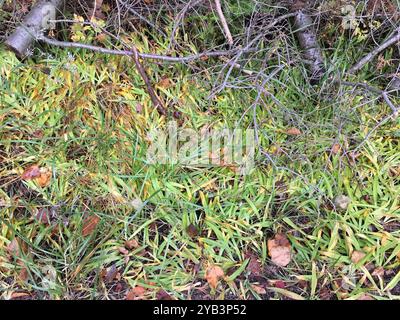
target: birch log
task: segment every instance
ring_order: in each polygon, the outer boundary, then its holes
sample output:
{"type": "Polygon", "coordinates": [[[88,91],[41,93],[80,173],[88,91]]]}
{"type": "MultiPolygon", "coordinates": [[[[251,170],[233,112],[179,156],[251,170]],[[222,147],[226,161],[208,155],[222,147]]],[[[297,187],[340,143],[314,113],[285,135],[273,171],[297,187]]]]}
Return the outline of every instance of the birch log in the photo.
{"type": "Polygon", "coordinates": [[[51,27],[51,20],[55,19],[57,14],[62,8],[64,4],[64,0],[41,0],[36,4],[34,5],[19,27],[9,36],[5,42],[5,45],[16,54],[18,58],[22,59],[27,56],[34,43],[37,38],[51,27]]]}
{"type": "Polygon", "coordinates": [[[319,82],[325,72],[323,56],[322,51],[318,42],[316,32],[314,28],[314,24],[311,16],[307,13],[305,9],[297,10],[295,15],[293,18],[293,24],[295,31],[300,47],[302,50],[303,58],[305,63],[308,67],[310,74],[310,83],[315,84],[319,82]]]}

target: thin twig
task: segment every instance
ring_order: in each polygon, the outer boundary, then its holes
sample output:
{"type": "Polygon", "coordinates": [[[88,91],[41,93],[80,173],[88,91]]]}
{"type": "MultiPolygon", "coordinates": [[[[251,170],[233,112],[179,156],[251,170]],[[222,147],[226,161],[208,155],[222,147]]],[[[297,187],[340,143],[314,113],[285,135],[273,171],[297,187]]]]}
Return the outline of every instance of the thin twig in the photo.
{"type": "Polygon", "coordinates": [[[380,45],[361,59],[349,69],[349,73],[353,74],[363,68],[363,66],[369,62],[380,53],[386,49],[390,46],[400,41],[400,30],[398,29],[396,34],[385,41],[380,45]]]}
{"type": "MultiPolygon", "coordinates": [[[[113,55],[131,56],[135,53],[131,50],[119,50],[109,49],[97,46],[87,44],[72,42],[61,41],[53,39],[43,36],[38,36],[37,40],[53,46],[68,48],[83,49],[101,53],[113,55]]],[[[154,54],[138,53],[138,56],[143,59],[159,60],[167,62],[182,63],[194,61],[200,59],[204,57],[209,57],[228,56],[236,52],[238,50],[232,49],[233,50],[212,51],[181,57],[177,57],[161,55],[154,54]]]]}
{"type": "Polygon", "coordinates": [[[145,83],[146,87],[151,99],[154,106],[158,111],[161,115],[166,115],[166,111],[163,105],[160,100],[157,96],[151,84],[151,82],[144,68],[139,59],[139,55],[137,50],[136,47],[132,47],[132,51],[133,53],[132,57],[135,63],[137,70],[145,83]]]}
{"type": "Polygon", "coordinates": [[[220,0],[214,0],[215,2],[216,10],[220,20],[226,37],[229,44],[230,45],[232,46],[233,44],[233,38],[228,25],[225,17],[223,12],[220,0]]]}
{"type": "Polygon", "coordinates": [[[336,83],[341,84],[346,86],[350,86],[355,88],[357,87],[361,87],[366,90],[373,93],[381,96],[392,111],[392,114],[393,118],[397,118],[399,114],[399,108],[396,107],[392,102],[389,97],[387,92],[383,90],[373,87],[365,83],[358,83],[343,81],[336,81],[336,83]]]}
{"type": "Polygon", "coordinates": [[[120,5],[125,6],[130,13],[136,16],[141,20],[143,21],[151,27],[158,31],[159,32],[164,36],[166,36],[165,32],[159,28],[157,26],[142,15],[132,8],[128,6],[128,4],[120,0],[117,0],[116,3],[120,5]]]}

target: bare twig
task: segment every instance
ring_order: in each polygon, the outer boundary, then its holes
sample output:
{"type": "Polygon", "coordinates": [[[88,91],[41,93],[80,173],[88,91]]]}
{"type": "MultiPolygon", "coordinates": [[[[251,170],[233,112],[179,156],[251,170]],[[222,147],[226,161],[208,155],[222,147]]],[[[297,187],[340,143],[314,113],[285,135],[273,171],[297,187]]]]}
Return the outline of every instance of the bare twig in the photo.
{"type": "Polygon", "coordinates": [[[166,36],[165,32],[159,28],[145,17],[138,12],[132,8],[128,6],[128,4],[120,0],[117,0],[116,3],[123,6],[127,8],[128,11],[132,14],[136,16],[141,20],[143,21],[151,27],[158,31],[159,32],[164,36],[166,36]]]}
{"type": "Polygon", "coordinates": [[[355,74],[353,73],[355,73],[361,69],[369,62],[380,53],[386,49],[390,46],[400,41],[400,29],[397,29],[397,33],[385,41],[384,42],[369,53],[360,60],[349,69],[349,73],[355,74]]]}
{"type": "Polygon", "coordinates": [[[220,0],[214,0],[215,2],[216,10],[220,20],[226,37],[229,44],[230,45],[232,46],[233,44],[233,38],[231,34],[230,30],[223,12],[220,0]]]}
{"type": "MultiPolygon", "coordinates": [[[[38,36],[37,40],[53,46],[68,48],[83,49],[101,53],[106,54],[114,55],[131,56],[134,54],[133,50],[121,50],[109,49],[97,46],[90,45],[81,43],[61,41],[53,39],[43,36],[38,36]]],[[[187,56],[181,57],[177,57],[160,55],[154,54],[138,53],[139,57],[143,59],[158,60],[175,63],[182,63],[191,62],[200,59],[204,57],[209,57],[228,56],[236,52],[238,50],[225,50],[221,51],[209,51],[187,56]]]]}
{"type": "Polygon", "coordinates": [[[188,1],[187,3],[178,14],[175,19],[176,21],[174,25],[173,29],[171,33],[170,43],[168,49],[172,49],[172,46],[176,44],[175,39],[176,33],[178,29],[180,24],[184,18],[185,15],[188,10],[193,7],[196,6],[202,2],[204,0],[190,0],[192,1],[188,1]]]}
{"type": "Polygon", "coordinates": [[[395,118],[399,115],[399,108],[396,107],[392,102],[389,97],[388,92],[371,86],[365,83],[358,83],[343,81],[337,81],[338,84],[341,84],[346,86],[350,86],[354,88],[360,87],[367,91],[381,96],[392,111],[392,115],[394,119],[395,118]]]}
{"type": "Polygon", "coordinates": [[[166,115],[166,111],[163,105],[160,100],[157,96],[151,84],[151,82],[146,72],[139,59],[139,55],[137,50],[136,47],[132,47],[132,51],[133,53],[132,57],[135,63],[137,70],[141,76],[146,85],[147,91],[149,94],[152,102],[154,106],[158,111],[161,115],[166,115]]]}

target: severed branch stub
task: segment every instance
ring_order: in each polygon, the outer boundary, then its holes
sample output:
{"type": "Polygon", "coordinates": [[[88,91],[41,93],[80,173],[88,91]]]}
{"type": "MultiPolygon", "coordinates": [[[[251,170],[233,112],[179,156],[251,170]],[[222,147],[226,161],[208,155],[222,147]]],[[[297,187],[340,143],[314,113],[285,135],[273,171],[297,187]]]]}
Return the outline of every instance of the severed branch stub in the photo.
{"type": "Polygon", "coordinates": [[[51,20],[55,20],[58,11],[61,10],[64,4],[64,0],[42,0],[35,4],[24,20],[21,25],[9,36],[5,42],[5,45],[16,54],[19,59],[23,59],[28,55],[31,48],[35,41],[46,31],[52,27],[51,20]]]}
{"type": "Polygon", "coordinates": [[[305,63],[308,67],[310,74],[310,83],[314,85],[318,83],[321,79],[325,73],[324,62],[323,58],[322,51],[318,42],[316,33],[314,28],[314,24],[312,19],[310,15],[306,12],[306,9],[300,8],[292,8],[292,10],[295,10],[295,14],[293,18],[293,25],[297,39],[302,50],[305,63]]]}

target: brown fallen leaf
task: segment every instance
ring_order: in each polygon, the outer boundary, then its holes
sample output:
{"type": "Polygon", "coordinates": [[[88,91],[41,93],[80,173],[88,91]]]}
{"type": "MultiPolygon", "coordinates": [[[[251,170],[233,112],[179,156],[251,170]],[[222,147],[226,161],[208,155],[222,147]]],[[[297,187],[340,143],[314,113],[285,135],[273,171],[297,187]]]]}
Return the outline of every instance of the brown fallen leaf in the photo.
{"type": "Polygon", "coordinates": [[[105,33],[101,33],[96,36],[96,40],[101,43],[105,43],[106,42],[108,38],[106,34],[105,33]]]}
{"type": "Polygon", "coordinates": [[[104,269],[103,278],[105,283],[110,283],[117,277],[118,271],[118,270],[115,264],[112,265],[112,266],[106,269],[104,269]]]}
{"type": "Polygon", "coordinates": [[[129,253],[129,251],[124,247],[119,247],[118,250],[122,255],[128,255],[129,253]]]}
{"type": "Polygon", "coordinates": [[[286,287],[286,283],[282,280],[270,280],[269,283],[272,287],[281,288],[279,289],[284,289],[286,287]]]}
{"type": "Polygon", "coordinates": [[[126,300],[143,300],[147,290],[144,288],[140,286],[136,286],[128,292],[126,296],[126,300]]]}
{"type": "Polygon", "coordinates": [[[26,170],[22,173],[21,178],[23,180],[31,180],[37,178],[41,175],[39,166],[37,165],[33,165],[29,167],[25,169],[26,170]]]}
{"type": "Polygon", "coordinates": [[[355,252],[354,250],[351,256],[351,261],[356,264],[360,262],[366,255],[364,252],[355,250],[355,252]]]}
{"type": "Polygon", "coordinates": [[[19,243],[17,239],[15,237],[8,245],[6,249],[7,249],[8,254],[13,258],[19,257],[21,252],[20,249],[19,243]]]}
{"type": "Polygon", "coordinates": [[[279,266],[284,267],[288,265],[290,263],[291,259],[291,248],[290,243],[284,234],[276,234],[274,238],[268,240],[268,243],[267,243],[269,255],[271,258],[272,262],[279,266]]]}
{"type": "Polygon", "coordinates": [[[287,131],[286,129],[286,134],[291,135],[295,135],[293,136],[300,135],[303,133],[297,128],[293,127],[291,129],[290,127],[287,131]]]}
{"type": "Polygon", "coordinates": [[[192,238],[196,238],[198,236],[199,232],[198,228],[195,225],[191,224],[187,227],[186,231],[188,235],[192,238]]]}
{"type": "Polygon", "coordinates": [[[163,89],[167,89],[170,88],[173,84],[171,80],[167,77],[165,76],[158,82],[157,86],[163,89]]]}
{"type": "Polygon", "coordinates": [[[130,239],[132,240],[127,240],[125,243],[125,248],[129,250],[131,250],[135,249],[139,247],[139,244],[137,240],[135,239],[130,239]]]}
{"type": "Polygon", "coordinates": [[[51,171],[47,168],[41,168],[40,171],[40,176],[35,179],[35,180],[39,185],[41,187],[45,187],[49,185],[51,180],[51,175],[52,177],[51,171]]]}
{"type": "Polygon", "coordinates": [[[246,269],[250,274],[251,276],[258,277],[262,275],[262,266],[260,262],[257,258],[257,257],[254,253],[250,252],[251,253],[246,254],[246,258],[249,258],[249,262],[246,269]]]}
{"type": "Polygon", "coordinates": [[[19,280],[23,282],[26,282],[28,279],[29,275],[28,271],[26,267],[24,267],[19,271],[18,276],[19,280]]]}
{"type": "Polygon", "coordinates": [[[31,296],[31,294],[26,292],[13,292],[11,295],[11,300],[21,299],[23,298],[27,298],[31,296]]]}
{"type": "Polygon", "coordinates": [[[332,154],[337,155],[341,150],[341,145],[337,143],[335,143],[332,145],[331,152],[332,154]]]}
{"type": "Polygon", "coordinates": [[[162,289],[158,291],[156,295],[156,299],[159,300],[174,300],[173,297],[172,297],[164,290],[162,289]]]}
{"type": "Polygon", "coordinates": [[[385,271],[383,267],[378,267],[372,272],[372,276],[378,277],[382,277],[381,278],[385,275],[385,271]]]}
{"type": "Polygon", "coordinates": [[[82,235],[85,237],[93,233],[97,226],[100,221],[100,219],[98,216],[94,215],[93,215],[86,218],[83,223],[82,235]]]}
{"type": "Polygon", "coordinates": [[[222,268],[218,266],[212,265],[208,267],[206,271],[205,278],[210,286],[212,287],[210,288],[216,289],[217,286],[220,279],[224,277],[224,272],[222,268]]]}
{"type": "Polygon", "coordinates": [[[22,173],[21,178],[23,180],[33,180],[37,182],[41,187],[45,187],[49,185],[51,178],[51,170],[47,168],[41,168],[37,165],[33,165],[29,167],[22,173]]]}
{"type": "Polygon", "coordinates": [[[258,294],[266,294],[266,289],[263,287],[259,285],[251,284],[251,288],[258,294]]]}
{"type": "Polygon", "coordinates": [[[21,268],[18,273],[18,279],[23,282],[25,282],[28,278],[29,274],[23,259],[21,259],[23,255],[29,254],[29,249],[25,244],[25,243],[20,244],[20,243],[17,238],[14,238],[9,244],[6,249],[9,256],[8,258],[10,262],[16,263],[17,265],[21,267],[21,268]]]}

